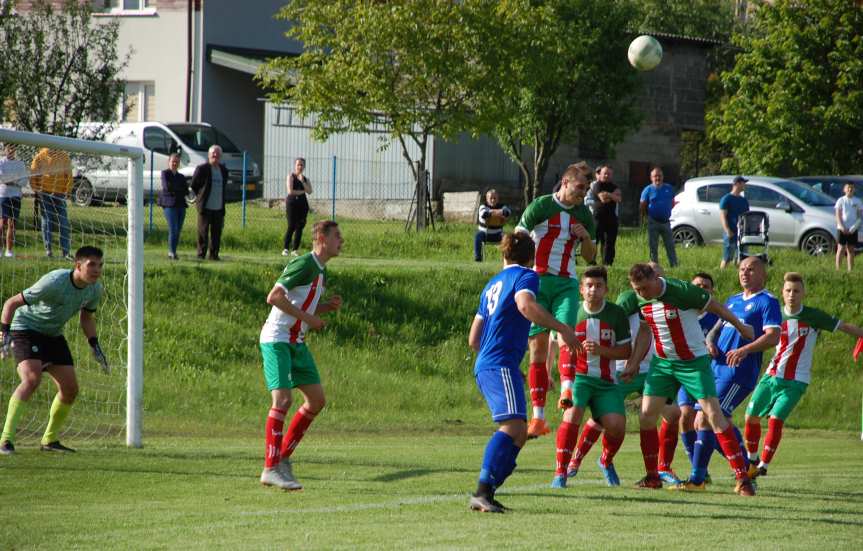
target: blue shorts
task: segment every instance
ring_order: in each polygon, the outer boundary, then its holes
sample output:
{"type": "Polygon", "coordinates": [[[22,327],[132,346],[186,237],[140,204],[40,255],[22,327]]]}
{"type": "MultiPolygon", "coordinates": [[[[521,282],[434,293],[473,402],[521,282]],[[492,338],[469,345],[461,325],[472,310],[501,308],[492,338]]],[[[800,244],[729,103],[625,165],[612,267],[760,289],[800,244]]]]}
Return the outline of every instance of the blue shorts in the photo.
{"type": "MultiPolygon", "coordinates": [[[[733,411],[739,405],[750,395],[754,387],[748,387],[741,386],[738,382],[731,378],[723,378],[716,381],[717,394],[721,409],[726,417],[731,417],[733,411]]],[[[696,403],[695,409],[701,411],[700,405],[696,403]]]]}
{"type": "Polygon", "coordinates": [[[495,422],[501,422],[512,419],[518,419],[527,420],[525,395],[523,377],[519,369],[499,368],[483,370],[476,374],[476,381],[480,391],[484,397],[495,422]]]}
{"type": "Polygon", "coordinates": [[[21,197],[4,197],[0,199],[0,216],[4,219],[11,219],[16,221],[19,217],[21,206],[21,197]]]}
{"type": "Polygon", "coordinates": [[[686,391],[686,389],[681,386],[678,392],[677,399],[678,406],[682,407],[685,406],[693,407],[697,404],[697,400],[686,391]]]}

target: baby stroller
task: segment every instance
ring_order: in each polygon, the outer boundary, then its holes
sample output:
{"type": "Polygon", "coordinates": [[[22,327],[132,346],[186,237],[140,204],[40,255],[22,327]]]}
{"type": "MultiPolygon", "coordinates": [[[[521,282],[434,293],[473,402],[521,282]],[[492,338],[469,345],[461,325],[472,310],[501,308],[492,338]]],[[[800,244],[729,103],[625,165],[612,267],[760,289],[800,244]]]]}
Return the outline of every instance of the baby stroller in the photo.
{"type": "Polygon", "coordinates": [[[762,211],[750,211],[740,215],[738,219],[737,235],[738,233],[737,248],[738,263],[739,262],[750,256],[756,256],[762,259],[766,263],[770,263],[768,254],[769,240],[769,218],[767,213],[762,211]]]}

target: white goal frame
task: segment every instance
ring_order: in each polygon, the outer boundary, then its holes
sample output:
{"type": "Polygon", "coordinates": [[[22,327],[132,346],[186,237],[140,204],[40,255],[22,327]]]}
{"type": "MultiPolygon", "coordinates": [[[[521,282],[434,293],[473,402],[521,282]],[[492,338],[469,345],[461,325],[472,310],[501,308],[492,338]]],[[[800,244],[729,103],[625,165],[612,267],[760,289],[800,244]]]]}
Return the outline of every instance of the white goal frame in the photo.
{"type": "Polygon", "coordinates": [[[18,144],[56,149],[72,152],[128,158],[127,203],[128,211],[127,260],[128,290],[127,339],[127,369],[126,440],[127,446],[139,448],[142,444],[143,382],[143,188],[143,170],[144,152],[141,148],[35,133],[0,128],[0,142],[12,142],[18,144]]]}

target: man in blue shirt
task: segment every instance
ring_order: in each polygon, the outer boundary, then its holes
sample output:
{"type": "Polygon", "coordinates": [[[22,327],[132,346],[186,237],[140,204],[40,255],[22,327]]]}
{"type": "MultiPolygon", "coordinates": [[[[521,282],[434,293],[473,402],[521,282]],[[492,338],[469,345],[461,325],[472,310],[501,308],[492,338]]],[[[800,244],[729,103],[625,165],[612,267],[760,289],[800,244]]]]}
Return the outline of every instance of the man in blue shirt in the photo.
{"type": "Polygon", "coordinates": [[[723,254],[720,268],[724,269],[728,263],[737,260],[737,231],[738,219],[740,215],[749,211],[750,207],[747,199],[742,195],[745,191],[745,185],[748,180],[741,176],[736,176],[733,181],[731,192],[723,196],[719,202],[720,218],[724,230],[723,241],[723,254]]]}
{"type": "MultiPolygon", "coordinates": [[[[743,338],[735,328],[725,323],[718,323],[707,337],[707,349],[713,357],[712,367],[716,381],[717,393],[723,413],[730,421],[733,411],[755,388],[762,363],[762,352],[777,345],[779,339],[782,317],[779,301],[764,288],[767,280],[766,263],[758,257],[748,257],[739,264],[739,279],[743,292],[731,296],[725,304],[740,320],[754,328],[754,339],[750,341],[743,338]]],[[[715,443],[713,434],[703,413],[699,411],[696,417],[697,437],[693,451],[691,476],[681,489],[700,490],[704,488],[704,479],[715,443]]],[[[742,437],[735,426],[735,431],[742,447],[742,437]]]]}
{"type": "Polygon", "coordinates": [[[475,511],[502,513],[505,507],[495,500],[494,493],[514,470],[517,456],[527,439],[527,420],[523,376],[519,367],[526,350],[531,322],[556,331],[569,347],[581,354],[582,349],[576,338],[572,328],[557,320],[535,300],[539,289],[539,276],[530,268],[533,263],[535,250],[532,238],[527,233],[507,233],[503,238],[500,246],[504,260],[504,269],[490,280],[482,292],[478,309],[470,330],[469,346],[478,353],[474,370],[477,385],[485,398],[493,419],[500,427],[489,440],[485,450],[476,493],[470,497],[470,508],[475,511]]]}
{"type": "Polygon", "coordinates": [[[642,221],[647,220],[650,257],[651,261],[658,263],[658,238],[662,238],[670,266],[675,268],[678,264],[670,223],[670,219],[675,193],[673,187],[669,184],[663,182],[663,171],[657,166],[652,169],[650,174],[651,184],[643,189],[640,199],[640,209],[642,221]]]}

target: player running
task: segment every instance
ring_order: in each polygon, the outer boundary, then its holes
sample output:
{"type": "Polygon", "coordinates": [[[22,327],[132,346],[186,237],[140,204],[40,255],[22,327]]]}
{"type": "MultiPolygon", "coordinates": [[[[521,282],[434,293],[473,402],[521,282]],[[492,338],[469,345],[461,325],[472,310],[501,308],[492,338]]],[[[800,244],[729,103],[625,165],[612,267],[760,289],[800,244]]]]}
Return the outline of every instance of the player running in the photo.
{"type": "Polygon", "coordinates": [[[320,302],[325,290],[326,277],[325,264],[340,253],[343,241],[338,225],[334,220],[318,221],[313,227],[313,250],[292,260],[286,267],[267,296],[267,303],[273,306],[259,336],[265,381],[273,399],[266,423],[266,443],[265,466],[260,479],[262,484],[289,490],[299,490],[303,487],[293,475],[290,458],[309,426],[325,404],[325,397],[319,374],[313,358],[305,343],[305,335],[308,330],[321,330],[325,324],[319,316],[324,313],[337,311],[343,302],[337,294],[325,302],[320,302]],[[293,416],[287,432],[283,437],[284,420],[292,401],[292,391],[295,387],[303,396],[304,402],[293,416]]]}
{"type": "Polygon", "coordinates": [[[774,356],[770,362],[767,370],[760,380],[746,410],[745,427],[745,439],[751,462],[749,472],[750,477],[764,476],[780,442],[784,423],[806,391],[811,378],[814,351],[819,332],[838,330],[859,338],[863,337],[863,330],[859,327],[842,321],[816,308],[803,305],[805,287],[803,278],[798,272],[785,273],[782,294],[784,304],[779,342],[774,356]],[[767,433],[759,462],[758,450],[761,436],[761,417],[769,416],[767,433]]]}
{"type": "Polygon", "coordinates": [[[557,431],[556,470],[551,484],[551,488],[566,488],[567,469],[575,447],[579,426],[587,406],[591,408],[591,415],[604,427],[603,450],[599,465],[610,486],[620,484],[612,461],[624,439],[626,422],[623,398],[618,390],[614,370],[614,360],[628,358],[631,352],[629,324],[621,307],[605,300],[608,290],[606,269],[602,267],[591,267],[584,272],[580,284],[580,291],[583,299],[576,316],[575,333],[585,352],[574,358],[566,347],[561,351],[559,365],[562,392],[561,405],[564,409],[563,419],[557,431]]]}
{"type": "Polygon", "coordinates": [[[730,463],[738,481],[735,491],[742,495],[754,495],[754,489],[748,476],[744,459],[731,426],[721,411],[702,331],[698,323],[698,316],[701,311],[710,311],[732,324],[745,336],[753,337],[753,329],[745,325],[725,307],[716,301],[705,291],[689,283],[674,279],[659,277],[648,264],[635,264],[629,272],[630,284],[639,297],[639,307],[644,321],[640,327],[634,350],[620,379],[630,381],[639,371],[639,361],[649,346],[649,330],[653,335],[655,352],[645,384],[643,401],[639,419],[641,446],[647,475],[636,486],[640,488],[662,488],[662,482],[658,474],[658,457],[659,439],[656,424],[659,416],[668,399],[673,398],[681,385],[698,400],[716,433],[717,438],[730,463]]]}
{"type": "Polygon", "coordinates": [[[489,281],[482,292],[478,309],[470,329],[469,346],[478,353],[474,369],[477,384],[486,401],[494,421],[500,425],[486,446],[476,492],[469,500],[470,508],[475,511],[501,513],[506,508],[495,499],[495,492],[513,471],[516,465],[516,459],[527,438],[526,409],[522,375],[519,366],[525,352],[531,322],[557,331],[566,344],[581,352],[581,348],[571,328],[553,317],[536,299],[540,284],[538,274],[529,268],[534,260],[534,244],[526,234],[518,232],[505,234],[500,247],[504,260],[504,269],[489,281]]]}
{"type": "MultiPolygon", "coordinates": [[[[568,166],[562,177],[560,189],[556,193],[539,197],[528,205],[515,231],[530,233],[535,244],[535,257],[534,270],[540,275],[537,302],[554,315],[556,319],[570,326],[574,325],[579,300],[576,269],[576,251],[580,242],[581,256],[590,263],[596,256],[594,220],[590,211],[583,203],[588,189],[588,177],[591,173],[590,167],[583,162],[568,166]]],[[[534,438],[551,432],[544,418],[544,410],[549,383],[549,374],[546,366],[549,336],[546,328],[535,324],[531,327],[529,341],[530,357],[528,380],[533,408],[533,417],[528,428],[528,438],[534,438]]]]}
{"type": "Polygon", "coordinates": [[[14,442],[17,425],[26,408],[27,403],[40,384],[44,371],[50,375],[58,388],[50,409],[49,421],[41,442],[41,450],[48,452],[75,452],[59,442],[59,433],[70,412],[79,390],[72,354],[63,333],[64,324],[78,313],[80,324],[96,359],[105,373],[109,372],[109,365],[98,341],[94,314],[103,293],[103,286],[99,281],[103,267],[103,252],[98,247],[86,246],[76,250],[74,268],[53,270],[39,279],[35,284],[5,301],[0,318],[0,336],[3,358],[11,352],[14,357],[21,382],[10,397],[4,428],[0,440],[0,454],[10,455],[15,452],[14,442]]]}

